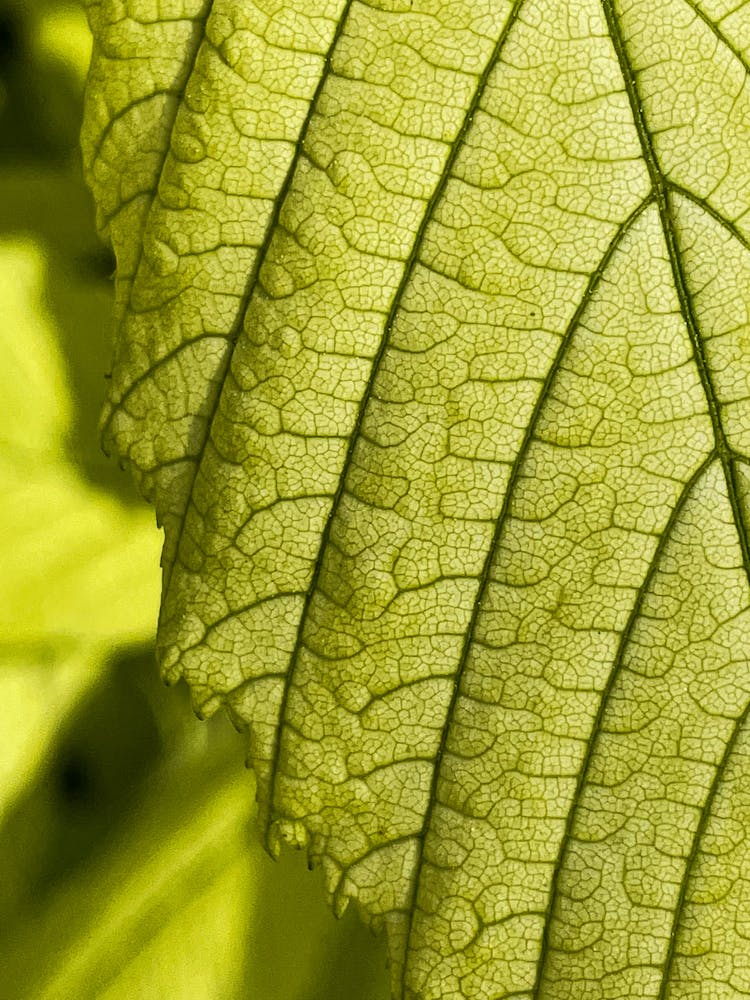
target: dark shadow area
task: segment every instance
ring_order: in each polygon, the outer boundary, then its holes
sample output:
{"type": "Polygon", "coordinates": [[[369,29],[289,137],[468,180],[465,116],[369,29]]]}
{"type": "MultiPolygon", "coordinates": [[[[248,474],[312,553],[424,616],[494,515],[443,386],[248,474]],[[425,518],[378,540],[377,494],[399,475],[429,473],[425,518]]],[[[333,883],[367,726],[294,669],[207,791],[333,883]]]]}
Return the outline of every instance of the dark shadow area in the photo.
{"type": "MultiPolygon", "coordinates": [[[[0,828],[0,997],[15,998],[11,983],[22,983],[32,991],[41,966],[53,967],[59,957],[52,946],[44,950],[56,931],[57,912],[81,885],[99,889],[91,873],[106,868],[106,862],[145,820],[138,812],[160,782],[198,809],[221,782],[242,769],[242,742],[222,714],[204,724],[194,719],[184,684],[168,690],[161,684],[151,648],[115,650],[99,681],[60,724],[45,761],[7,813],[0,828]]],[[[56,6],[51,0],[0,0],[0,239],[28,235],[43,246],[46,254],[45,307],[58,332],[74,408],[66,452],[84,478],[130,504],[138,501],[131,477],[102,454],[97,425],[112,354],[113,258],[95,233],[93,205],[82,181],[78,146],[82,101],[80,81],[62,64],[40,58],[33,41],[42,12],[56,6]]],[[[325,901],[319,875],[309,875],[302,857],[286,851],[278,865],[259,857],[256,902],[257,922],[244,954],[246,991],[238,1000],[386,1000],[385,943],[376,942],[352,911],[336,924],[325,901]],[[305,958],[304,987],[297,965],[305,958]]],[[[247,830],[247,851],[260,855],[258,830],[247,830]]],[[[84,927],[87,915],[71,914],[71,922],[84,927]]]]}
{"type": "Polygon", "coordinates": [[[160,727],[145,692],[155,679],[156,669],[152,652],[132,651],[115,660],[102,679],[69,716],[49,752],[46,765],[0,826],[0,870],[4,873],[0,907],[0,939],[22,912],[44,908],[46,898],[61,880],[75,876],[78,871],[106,846],[108,839],[135,806],[148,777],[163,758],[164,748],[160,727]]]}
{"type": "MultiPolygon", "coordinates": [[[[153,812],[153,788],[165,785],[199,810],[212,789],[219,787],[229,774],[241,772],[242,740],[221,713],[204,723],[193,716],[184,684],[168,689],[160,682],[151,649],[133,649],[113,659],[100,680],[69,715],[49,750],[44,766],[13,807],[0,828],[0,867],[4,886],[0,898],[0,963],[8,982],[31,983],[32,992],[8,995],[32,996],[37,975],[55,961],[43,945],[39,956],[29,945],[29,939],[48,940],[62,901],[75,897],[79,886],[96,886],[96,874],[153,812]]],[[[244,953],[243,991],[232,1000],[385,1000],[388,995],[384,940],[375,940],[352,909],[338,922],[327,905],[319,872],[307,872],[304,854],[287,850],[276,864],[263,853],[255,820],[246,829],[247,850],[255,860],[259,877],[249,904],[257,914],[244,953]]],[[[137,951],[142,944],[134,938],[127,946],[137,951]]]]}
{"type": "Polygon", "coordinates": [[[0,85],[3,97],[0,107],[0,162],[27,162],[35,159],[61,166],[77,148],[80,117],[80,93],[76,82],[63,66],[53,61],[35,58],[32,42],[37,30],[38,16],[50,5],[41,0],[0,0],[0,85]]]}
{"type": "MultiPolygon", "coordinates": [[[[168,690],[160,681],[152,648],[133,648],[115,656],[97,683],[66,717],[46,756],[45,764],[6,814],[0,829],[0,970],[0,997],[33,996],[36,977],[53,967],[56,959],[48,944],[32,948],[38,932],[40,941],[47,943],[64,900],[82,895],[96,898],[96,872],[106,870],[108,858],[116,857],[152,814],[154,787],[160,783],[174,789],[177,800],[190,800],[194,791],[199,809],[209,789],[230,771],[241,772],[241,739],[221,715],[203,724],[193,716],[184,684],[168,690]],[[2,982],[22,984],[32,992],[5,992],[2,982]]],[[[70,921],[74,936],[88,918],[71,912],[70,921]]]]}

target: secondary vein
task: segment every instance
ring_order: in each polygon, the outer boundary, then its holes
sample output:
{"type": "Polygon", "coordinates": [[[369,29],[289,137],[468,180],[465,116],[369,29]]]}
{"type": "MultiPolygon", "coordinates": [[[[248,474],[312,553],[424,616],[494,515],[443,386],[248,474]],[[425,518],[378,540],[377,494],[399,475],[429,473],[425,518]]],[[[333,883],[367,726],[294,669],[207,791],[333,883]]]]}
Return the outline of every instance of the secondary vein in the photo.
{"type": "MultiPolygon", "coordinates": [[[[729,444],[721,420],[721,408],[713,382],[692,297],[684,270],[671,201],[670,185],[660,165],[648,125],[635,74],[615,6],[615,0],[602,0],[603,9],[620,66],[634,121],[658,206],[660,219],[681,312],[689,337],[712,423],[717,451],[722,467],[742,557],[744,571],[750,586],[750,540],[736,480],[736,456],[729,444]]],[[[673,916],[672,926],[664,964],[658,1000],[665,1000],[669,986],[669,979],[675,955],[677,934],[687,895],[688,886],[721,779],[740,732],[750,712],[749,703],[736,723],[705,800],[688,855],[680,891],[673,916]]]]}
{"type": "Polygon", "coordinates": [[[581,765],[552,877],[537,971],[537,976],[532,996],[540,999],[545,976],[546,966],[551,947],[550,940],[551,925],[554,918],[559,889],[559,881],[569,850],[578,809],[602,732],[602,725],[612,692],[624,665],[626,651],[645,599],[657,571],[673,530],[694,488],[716,458],[716,453],[712,452],[701,464],[684,486],[661,534],[621,636],[610,673],[600,699],[581,765]]]}
{"type": "Polygon", "coordinates": [[[524,0],[516,0],[493,51],[481,75],[456,137],[451,146],[440,176],[427,205],[417,232],[399,284],[389,309],[379,347],[373,359],[370,376],[360,403],[340,475],[336,492],[323,530],[310,584],[307,593],[288,670],[279,713],[279,725],[271,762],[269,801],[270,805],[266,828],[266,839],[269,840],[286,708],[302,646],[305,626],[320,574],[333,523],[346,487],[347,476],[353,459],[359,435],[373,390],[379,368],[389,345],[392,331],[406,290],[411,281],[414,269],[418,261],[426,232],[437,205],[441,200],[491,74],[499,58],[511,27],[517,17],[524,0]]]}
{"type": "MultiPolygon", "coordinates": [[[[257,287],[260,273],[269,251],[287,195],[291,187],[299,162],[304,151],[305,140],[322,91],[331,72],[332,56],[345,28],[353,0],[347,0],[324,58],[324,66],[296,141],[292,158],[277,196],[236,313],[234,324],[227,338],[228,348],[215,379],[216,388],[206,419],[206,428],[194,461],[194,472],[185,498],[179,533],[172,549],[176,564],[187,519],[187,512],[194,496],[195,487],[217,414],[224,386],[229,375],[231,363],[241,333],[243,329],[252,299],[257,287]]],[[[162,607],[165,607],[170,579],[170,567],[164,566],[164,582],[162,607]]]]}
{"type": "Polygon", "coordinates": [[[424,861],[424,849],[436,801],[442,763],[453,717],[460,692],[461,682],[473,646],[480,613],[490,579],[492,566],[509,518],[514,490],[522,470],[542,412],[552,386],[574,334],[580,323],[586,308],[624,236],[653,200],[648,196],[619,227],[597,267],[592,274],[576,310],[567,327],[541,389],[528,423],[522,443],[512,467],[501,510],[496,521],[492,540],[484,562],[476,597],[456,672],[453,691],[436,756],[428,804],[423,827],[418,835],[419,850],[414,882],[408,937],[412,934],[413,920],[424,861]]]}
{"type": "MultiPolygon", "coordinates": [[[[207,24],[213,8],[215,0],[207,0],[205,9],[195,22],[197,28],[192,39],[192,46],[185,61],[185,72],[181,83],[174,93],[173,111],[164,124],[165,142],[159,159],[153,191],[151,193],[148,208],[144,211],[142,224],[137,237],[138,243],[138,251],[132,275],[127,301],[122,304],[121,310],[116,322],[115,343],[116,352],[122,338],[122,327],[132,303],[132,291],[144,255],[144,242],[143,235],[147,227],[150,214],[157,197],[159,188],[165,169],[181,105],[189,82],[193,74],[206,33],[207,24]]],[[[106,434],[114,414],[122,401],[122,398],[111,404],[111,412],[102,427],[102,437],[106,434]]],[[[110,121],[105,132],[112,126],[110,121]]]]}

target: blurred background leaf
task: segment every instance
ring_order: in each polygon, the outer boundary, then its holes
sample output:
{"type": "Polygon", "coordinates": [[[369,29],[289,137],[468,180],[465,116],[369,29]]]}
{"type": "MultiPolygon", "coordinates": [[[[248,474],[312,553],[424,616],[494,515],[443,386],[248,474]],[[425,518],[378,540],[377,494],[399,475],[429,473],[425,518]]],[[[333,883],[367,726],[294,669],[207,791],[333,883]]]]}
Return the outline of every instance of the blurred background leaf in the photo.
{"type": "Polygon", "coordinates": [[[264,855],[254,826],[254,782],[242,767],[243,742],[222,717],[201,724],[192,716],[184,690],[166,691],[158,680],[151,645],[158,606],[160,536],[125,475],[99,451],[97,424],[109,359],[113,261],[94,233],[92,205],[81,181],[78,148],[82,89],[91,43],[80,5],[56,0],[0,0],[0,351],[0,540],[4,557],[0,588],[0,963],[3,998],[227,1000],[385,1000],[384,950],[350,913],[337,925],[324,903],[319,878],[304,874],[304,858],[286,856],[276,866],[264,855]]]}

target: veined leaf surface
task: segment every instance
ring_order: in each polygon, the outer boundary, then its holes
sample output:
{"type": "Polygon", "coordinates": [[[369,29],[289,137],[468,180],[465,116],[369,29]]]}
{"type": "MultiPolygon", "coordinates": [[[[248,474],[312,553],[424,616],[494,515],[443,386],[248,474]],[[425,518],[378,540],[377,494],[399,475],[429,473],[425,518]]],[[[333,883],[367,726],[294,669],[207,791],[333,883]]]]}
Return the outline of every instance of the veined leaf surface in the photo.
{"type": "Polygon", "coordinates": [[[100,220],[118,255],[118,341],[104,434],[154,499],[166,536],[159,648],[166,678],[186,677],[203,713],[223,703],[248,730],[270,844],[302,843],[324,867],[337,910],[354,896],[370,920],[388,928],[395,996],[406,1000],[721,999],[750,995],[750,797],[749,793],[750,503],[750,4],[731,0],[161,0],[89,0],[96,43],[83,139],[100,220]]]}

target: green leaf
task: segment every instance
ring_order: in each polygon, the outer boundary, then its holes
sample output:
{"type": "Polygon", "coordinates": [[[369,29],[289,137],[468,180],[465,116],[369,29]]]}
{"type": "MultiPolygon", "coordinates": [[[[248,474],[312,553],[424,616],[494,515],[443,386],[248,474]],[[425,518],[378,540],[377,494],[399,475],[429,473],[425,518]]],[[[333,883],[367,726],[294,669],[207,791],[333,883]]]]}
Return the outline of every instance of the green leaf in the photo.
{"type": "Polygon", "coordinates": [[[159,582],[153,568],[159,541],[145,511],[133,510],[86,483],[66,455],[63,445],[70,425],[71,401],[53,328],[43,306],[44,253],[36,242],[26,239],[0,242],[0,297],[7,317],[0,330],[4,369],[0,406],[2,457],[0,461],[0,523],[5,560],[0,585],[0,653],[4,647],[78,645],[103,652],[114,644],[143,641],[152,631],[159,582]]]}
{"type": "Polygon", "coordinates": [[[64,452],[72,408],[53,324],[45,309],[45,252],[38,242],[27,237],[0,240],[0,296],[5,317],[0,329],[0,348],[4,360],[0,404],[0,539],[4,555],[0,592],[0,696],[5,707],[0,726],[3,753],[0,765],[0,816],[43,763],[61,717],[99,677],[114,646],[146,640],[152,631],[158,597],[158,579],[154,569],[159,541],[145,511],[133,511],[84,481],[64,452]]]}
{"type": "Polygon", "coordinates": [[[248,731],[270,845],[301,843],[323,867],[337,911],[353,896],[373,925],[388,928],[394,996],[408,1000],[503,1000],[732,997],[750,995],[750,799],[747,795],[750,609],[750,154],[750,4],[726,0],[403,0],[110,2],[88,3],[96,40],[83,142],[88,175],[118,260],[118,340],[104,433],[153,499],[166,536],[159,645],[166,678],[186,677],[201,713],[223,704],[248,731]]]}
{"type": "Polygon", "coordinates": [[[159,603],[159,534],[148,511],[134,511],[131,479],[100,454],[96,425],[112,346],[102,327],[111,314],[111,264],[98,245],[76,159],[49,159],[50,141],[64,128],[77,142],[81,94],[66,85],[70,69],[86,74],[86,14],[62,0],[32,0],[27,4],[0,4],[2,47],[10,56],[0,61],[0,89],[9,84],[0,133],[12,161],[0,166],[0,339],[4,361],[0,394],[0,536],[4,542],[0,599],[0,963],[3,998],[154,999],[372,1000],[385,994],[384,951],[355,917],[334,924],[317,879],[299,880],[303,857],[291,855],[273,866],[246,825],[254,819],[254,781],[226,782],[241,766],[240,745],[222,718],[209,727],[193,719],[183,694],[163,689],[142,641],[153,635],[159,603]],[[42,140],[34,149],[25,146],[23,120],[42,140]],[[124,505],[91,483],[114,487],[124,505]]]}

